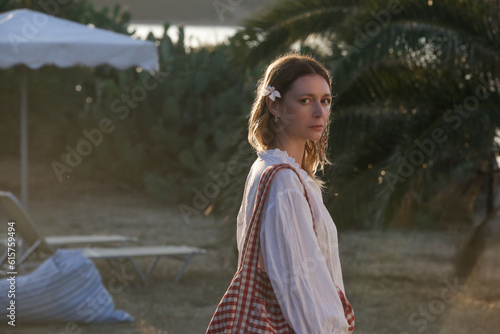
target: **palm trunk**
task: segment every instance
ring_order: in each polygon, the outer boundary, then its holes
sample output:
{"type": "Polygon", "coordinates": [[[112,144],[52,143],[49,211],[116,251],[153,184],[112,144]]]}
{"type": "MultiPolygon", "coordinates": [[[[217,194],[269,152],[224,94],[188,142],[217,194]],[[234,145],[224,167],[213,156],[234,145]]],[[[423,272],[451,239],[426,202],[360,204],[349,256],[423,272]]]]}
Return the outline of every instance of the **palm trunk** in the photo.
{"type": "Polygon", "coordinates": [[[488,224],[495,216],[498,211],[500,211],[500,205],[495,208],[495,173],[498,169],[498,165],[494,156],[490,160],[490,167],[488,170],[485,182],[486,190],[485,188],[486,194],[485,209],[486,213],[485,217],[474,229],[469,239],[458,253],[455,268],[456,275],[461,282],[466,281],[474,268],[480,256],[484,250],[486,244],[488,232],[488,224]]]}

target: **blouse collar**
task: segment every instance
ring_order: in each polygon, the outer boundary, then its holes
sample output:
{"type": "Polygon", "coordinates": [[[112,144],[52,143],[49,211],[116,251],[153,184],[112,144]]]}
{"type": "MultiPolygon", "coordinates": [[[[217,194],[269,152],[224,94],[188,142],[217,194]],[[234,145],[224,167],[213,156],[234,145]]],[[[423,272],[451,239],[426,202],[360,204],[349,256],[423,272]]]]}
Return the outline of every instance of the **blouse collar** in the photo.
{"type": "Polygon", "coordinates": [[[308,176],[306,171],[300,168],[299,164],[297,163],[293,157],[288,156],[287,152],[279,149],[275,149],[271,150],[257,152],[257,155],[262,159],[268,163],[273,165],[280,163],[287,163],[293,166],[297,170],[304,181],[308,180],[308,176]]]}

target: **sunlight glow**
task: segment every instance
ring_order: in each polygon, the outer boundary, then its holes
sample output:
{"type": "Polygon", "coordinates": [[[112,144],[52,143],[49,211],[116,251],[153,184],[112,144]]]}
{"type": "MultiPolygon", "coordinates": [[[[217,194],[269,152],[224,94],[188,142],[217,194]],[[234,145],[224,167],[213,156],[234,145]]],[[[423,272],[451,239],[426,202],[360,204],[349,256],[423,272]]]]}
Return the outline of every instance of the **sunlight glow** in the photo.
{"type": "MultiPolygon", "coordinates": [[[[216,26],[193,25],[184,26],[185,40],[186,46],[196,48],[205,45],[213,45],[227,41],[227,39],[235,34],[235,33],[242,28],[235,26],[216,26]]],[[[149,33],[151,33],[157,38],[161,38],[164,34],[164,26],[159,24],[137,23],[133,23],[129,25],[129,31],[135,31],[133,37],[137,38],[146,39],[149,33]]],[[[172,24],[167,31],[167,35],[171,38],[174,43],[178,41],[178,27],[172,24]]]]}

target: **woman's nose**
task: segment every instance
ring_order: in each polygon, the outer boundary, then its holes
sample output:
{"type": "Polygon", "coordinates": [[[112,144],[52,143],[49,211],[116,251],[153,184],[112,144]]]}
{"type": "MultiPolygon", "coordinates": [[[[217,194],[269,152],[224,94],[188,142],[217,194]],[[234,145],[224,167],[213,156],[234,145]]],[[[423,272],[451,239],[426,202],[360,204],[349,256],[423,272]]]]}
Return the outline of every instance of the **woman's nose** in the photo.
{"type": "Polygon", "coordinates": [[[320,101],[318,101],[314,103],[313,108],[313,117],[317,118],[321,118],[325,112],[325,111],[320,101]]]}

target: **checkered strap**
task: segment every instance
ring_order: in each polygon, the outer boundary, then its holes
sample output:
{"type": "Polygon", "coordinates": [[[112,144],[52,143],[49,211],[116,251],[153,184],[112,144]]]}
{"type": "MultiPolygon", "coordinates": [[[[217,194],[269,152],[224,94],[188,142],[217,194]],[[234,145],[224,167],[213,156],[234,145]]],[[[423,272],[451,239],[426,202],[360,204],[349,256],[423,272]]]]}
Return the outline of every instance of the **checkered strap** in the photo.
{"type": "Polygon", "coordinates": [[[350,303],[345,296],[341,289],[336,285],[335,285],[340,298],[343,305],[345,317],[347,321],[349,326],[348,328],[349,334],[353,333],[355,325],[355,321],[354,312],[350,303]]]}

